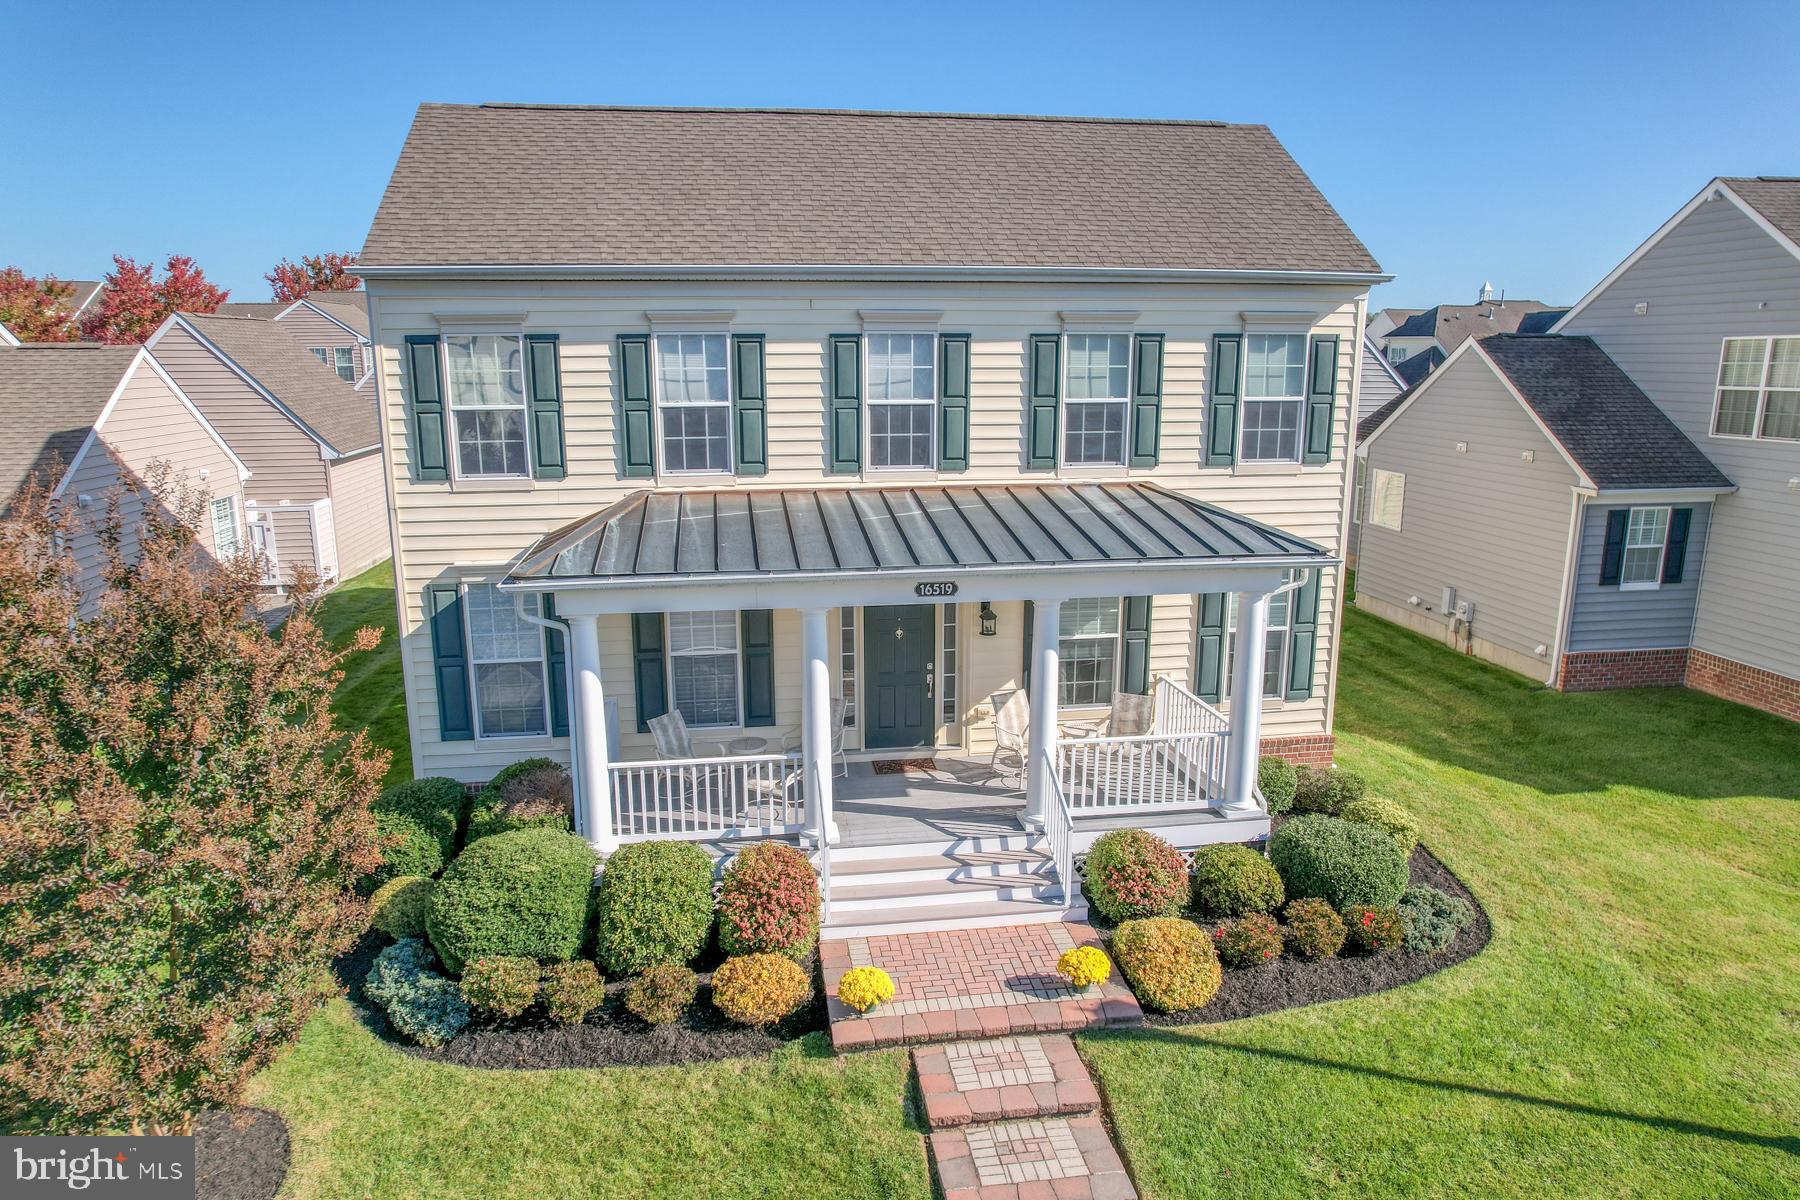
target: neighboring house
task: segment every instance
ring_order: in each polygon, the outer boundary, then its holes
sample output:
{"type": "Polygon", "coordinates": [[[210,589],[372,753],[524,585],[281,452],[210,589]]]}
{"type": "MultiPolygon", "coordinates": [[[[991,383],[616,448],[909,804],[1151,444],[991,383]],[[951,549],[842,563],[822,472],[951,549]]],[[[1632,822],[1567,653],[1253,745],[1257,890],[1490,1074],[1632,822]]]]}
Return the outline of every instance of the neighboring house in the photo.
{"type": "Polygon", "coordinates": [[[216,315],[251,317],[272,321],[346,382],[372,398],[373,387],[365,294],[358,292],[314,292],[296,301],[230,302],[221,305],[216,315]]]}
{"type": "Polygon", "coordinates": [[[166,320],[148,341],[148,348],[255,473],[245,491],[251,538],[272,562],[271,586],[286,586],[303,567],[330,584],[355,575],[390,555],[379,431],[373,399],[344,382],[274,322],[250,317],[177,313],[166,320]]]}
{"type": "Polygon", "coordinates": [[[425,105],[416,117],[360,258],[371,316],[394,520],[400,634],[415,772],[478,781],[530,755],[572,764],[579,831],[603,851],[642,838],[799,837],[830,866],[828,923],[837,930],[1057,919],[1079,905],[1069,856],[1121,821],[1160,830],[1184,846],[1258,838],[1270,827],[1254,781],[1260,753],[1330,761],[1355,378],[1366,290],[1386,277],[1266,127],[1215,123],[830,112],[425,105]],[[735,757],[684,761],[669,729],[661,758],[651,724],[673,713],[735,757]],[[1132,693],[1154,697],[1142,738],[1079,737],[1066,724],[1133,730],[1132,693]],[[953,883],[959,851],[1005,853],[994,877],[953,883]],[[926,761],[916,772],[875,773],[868,760],[926,761]],[[877,186],[901,163],[922,188],[877,186]],[[833,768],[838,713],[847,765],[833,768]],[[1027,695],[1029,726],[1009,726],[1027,695]]]}
{"type": "Polygon", "coordinates": [[[1520,331],[1520,324],[1536,314],[1552,310],[1552,306],[1533,300],[1510,300],[1496,296],[1492,284],[1484,284],[1476,303],[1471,305],[1438,305],[1415,314],[1389,331],[1381,342],[1390,361],[1399,367],[1414,357],[1434,351],[1441,357],[1453,353],[1466,339],[1520,331]]]}
{"type": "Polygon", "coordinates": [[[1418,384],[1444,361],[1445,353],[1434,345],[1404,356],[1397,363],[1389,356],[1389,361],[1404,386],[1409,388],[1418,384]]]}
{"type": "Polygon", "coordinates": [[[1385,339],[1396,327],[1424,310],[1411,308],[1383,308],[1369,314],[1366,324],[1366,336],[1380,349],[1385,350],[1385,339]]]}
{"type": "MultiPolygon", "coordinates": [[[[1408,386],[1383,354],[1373,339],[1365,336],[1362,346],[1361,364],[1356,386],[1357,399],[1354,417],[1357,428],[1399,397],[1408,386]]],[[[1364,463],[1359,456],[1355,461],[1356,474],[1353,485],[1352,521],[1346,545],[1346,563],[1355,569],[1360,537],[1360,514],[1362,491],[1364,484],[1364,463]]]]}
{"type": "MultiPolygon", "coordinates": [[[[75,505],[99,519],[118,493],[128,553],[142,497],[120,485],[145,479],[153,462],[167,462],[173,483],[207,493],[205,516],[197,533],[200,547],[213,557],[230,557],[246,547],[243,490],[251,472],[165,370],[143,348],[85,343],[36,343],[0,348],[0,493],[9,498],[35,476],[58,503],[75,505]]],[[[105,554],[93,528],[83,528],[71,549],[80,568],[83,590],[90,598],[98,593],[105,554]]]]}

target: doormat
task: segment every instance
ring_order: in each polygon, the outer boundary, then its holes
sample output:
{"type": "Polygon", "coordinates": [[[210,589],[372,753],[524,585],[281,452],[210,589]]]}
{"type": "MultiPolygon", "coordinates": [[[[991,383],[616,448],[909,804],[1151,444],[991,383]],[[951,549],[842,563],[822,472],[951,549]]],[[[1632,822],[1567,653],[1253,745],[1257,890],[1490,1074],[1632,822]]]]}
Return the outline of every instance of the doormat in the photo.
{"type": "Polygon", "coordinates": [[[920,759],[875,761],[871,765],[875,774],[882,775],[902,774],[908,771],[936,771],[936,766],[934,758],[918,758],[920,759]]]}

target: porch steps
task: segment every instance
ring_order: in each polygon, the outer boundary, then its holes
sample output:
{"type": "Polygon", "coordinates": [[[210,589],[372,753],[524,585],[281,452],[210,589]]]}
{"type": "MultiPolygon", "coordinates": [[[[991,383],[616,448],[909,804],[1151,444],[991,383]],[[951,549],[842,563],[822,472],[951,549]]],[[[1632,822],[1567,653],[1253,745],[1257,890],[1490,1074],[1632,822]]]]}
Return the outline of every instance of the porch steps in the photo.
{"type": "Polygon", "coordinates": [[[1087,908],[1077,892],[1073,908],[1064,906],[1062,885],[1038,835],[1020,834],[954,840],[948,843],[858,848],[857,856],[842,862],[834,850],[832,864],[831,918],[822,932],[828,938],[847,938],[956,929],[1056,922],[1084,917],[1087,908]]]}

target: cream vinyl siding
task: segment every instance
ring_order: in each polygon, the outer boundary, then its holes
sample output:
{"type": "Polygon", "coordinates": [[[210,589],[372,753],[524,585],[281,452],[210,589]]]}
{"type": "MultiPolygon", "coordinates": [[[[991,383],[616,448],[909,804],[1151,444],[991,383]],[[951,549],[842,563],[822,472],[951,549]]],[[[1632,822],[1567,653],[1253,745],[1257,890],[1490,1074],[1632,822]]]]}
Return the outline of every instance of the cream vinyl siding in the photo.
{"type": "Polygon", "coordinates": [[[1433,382],[1387,422],[1366,445],[1368,468],[1401,472],[1406,478],[1401,531],[1363,522],[1357,579],[1358,602],[1372,600],[1443,628],[1448,619],[1438,611],[1444,586],[1456,587],[1458,600],[1475,603],[1474,637],[1523,657],[1524,661],[1502,656],[1507,665],[1545,679],[1552,664],[1535,647],[1556,645],[1576,474],[1484,359],[1472,351],[1434,373],[1433,382]],[[1416,594],[1431,611],[1407,603],[1416,594]],[[1456,443],[1467,443],[1467,453],[1457,453],[1456,443]],[[1531,451],[1534,462],[1521,461],[1524,451],[1531,451]]]}
{"type": "MultiPolygon", "coordinates": [[[[370,284],[383,419],[396,514],[405,667],[417,772],[478,780],[526,753],[530,741],[561,752],[567,739],[439,743],[429,635],[420,623],[424,587],[430,583],[505,566],[544,533],[593,513],[640,487],[676,485],[680,480],[623,480],[618,477],[613,364],[617,334],[648,332],[647,311],[732,311],[731,331],[765,335],[769,474],[739,481],[745,487],[1053,480],[1054,473],[1022,471],[1027,344],[1030,334],[1061,331],[1064,310],[1137,311],[1133,330],[1166,336],[1160,467],[1141,470],[1069,471],[1066,478],[1146,478],[1264,521],[1338,551],[1346,501],[1345,464],[1359,318],[1355,288],[1195,285],[1065,287],[915,285],[462,283],[381,280],[370,284]],[[439,334],[441,320],[522,312],[524,331],[559,334],[568,476],[565,480],[503,487],[414,481],[403,382],[406,334],[439,334]],[[971,334],[970,470],[956,473],[866,472],[862,477],[825,475],[824,413],[828,335],[861,332],[863,310],[933,312],[941,332],[971,334]],[[1241,331],[1244,310],[1307,310],[1320,315],[1313,331],[1340,337],[1333,459],[1329,464],[1238,472],[1200,467],[1210,340],[1215,333],[1241,331]]],[[[1328,732],[1338,581],[1334,571],[1322,583],[1314,699],[1268,706],[1266,737],[1328,732]]],[[[1020,615],[1001,603],[1001,637],[984,639],[964,628],[965,673],[958,700],[966,713],[1019,671],[1020,615]]],[[[635,734],[629,635],[623,619],[606,623],[605,691],[619,703],[626,754],[647,754],[649,739],[635,734]]],[[[778,613],[776,661],[783,664],[780,721],[798,722],[797,617],[778,613]]],[[[1187,684],[1191,647],[1153,636],[1152,653],[1187,684]]],[[[1179,630],[1192,599],[1172,598],[1155,606],[1157,629],[1179,630]]],[[[982,599],[967,587],[959,601],[982,599]]]]}
{"type": "Polygon", "coordinates": [[[351,458],[336,460],[328,464],[327,474],[339,577],[349,579],[388,557],[391,553],[385,486],[385,472],[379,452],[371,452],[351,458]]]}
{"type": "Polygon", "coordinates": [[[1800,678],[1800,630],[1793,618],[1800,587],[1800,495],[1789,489],[1789,481],[1800,476],[1800,442],[1711,437],[1714,397],[1723,338],[1738,336],[1800,336],[1800,262],[1727,199],[1704,202],[1585,308],[1563,332],[1590,335],[1739,488],[1719,498],[1712,516],[1692,644],[1701,650],[1793,678],[1800,678]],[[1644,316],[1633,314],[1639,301],[1648,304],[1644,316]]]}

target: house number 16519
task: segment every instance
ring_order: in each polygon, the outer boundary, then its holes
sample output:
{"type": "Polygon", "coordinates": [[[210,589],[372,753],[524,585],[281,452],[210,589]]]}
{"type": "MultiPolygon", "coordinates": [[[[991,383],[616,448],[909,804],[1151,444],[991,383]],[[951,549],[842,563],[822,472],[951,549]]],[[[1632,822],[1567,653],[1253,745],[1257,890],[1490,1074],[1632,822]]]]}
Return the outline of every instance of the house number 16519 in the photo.
{"type": "Polygon", "coordinates": [[[932,581],[915,584],[915,595],[922,598],[929,597],[948,597],[953,596],[957,593],[958,587],[957,583],[953,581],[932,581]]]}

